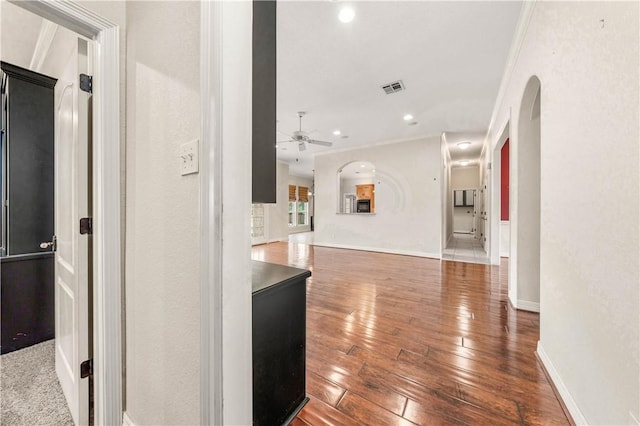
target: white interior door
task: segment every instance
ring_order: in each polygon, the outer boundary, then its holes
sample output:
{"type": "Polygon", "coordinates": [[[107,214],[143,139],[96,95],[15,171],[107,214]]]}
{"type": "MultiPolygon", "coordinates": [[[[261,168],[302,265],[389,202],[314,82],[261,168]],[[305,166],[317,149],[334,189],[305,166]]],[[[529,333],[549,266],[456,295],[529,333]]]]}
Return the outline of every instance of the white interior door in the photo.
{"type": "Polygon", "coordinates": [[[89,157],[88,112],[89,94],[79,90],[79,74],[88,72],[87,42],[79,39],[55,88],[55,124],[56,128],[55,147],[55,229],[57,240],[57,248],[55,258],[55,367],[61,386],[76,425],[88,424],[89,412],[89,378],[80,378],[80,364],[89,358],[89,331],[88,308],[89,304],[88,279],[88,235],[81,235],[79,231],[80,218],[87,216],[89,211],[89,187],[88,183],[89,157]]]}

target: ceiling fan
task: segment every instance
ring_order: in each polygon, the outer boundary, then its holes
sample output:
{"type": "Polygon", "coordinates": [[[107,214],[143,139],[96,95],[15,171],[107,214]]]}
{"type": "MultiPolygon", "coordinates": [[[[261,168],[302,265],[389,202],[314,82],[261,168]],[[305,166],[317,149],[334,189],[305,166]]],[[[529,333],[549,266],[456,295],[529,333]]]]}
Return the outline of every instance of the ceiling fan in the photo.
{"type": "Polygon", "coordinates": [[[303,151],[307,149],[305,143],[331,147],[333,143],[329,142],[312,139],[308,136],[308,132],[302,131],[301,120],[302,122],[302,117],[306,115],[306,112],[298,112],[299,122],[299,130],[294,131],[292,135],[287,135],[290,139],[285,141],[281,141],[277,143],[296,142],[298,145],[299,151],[303,151]]]}

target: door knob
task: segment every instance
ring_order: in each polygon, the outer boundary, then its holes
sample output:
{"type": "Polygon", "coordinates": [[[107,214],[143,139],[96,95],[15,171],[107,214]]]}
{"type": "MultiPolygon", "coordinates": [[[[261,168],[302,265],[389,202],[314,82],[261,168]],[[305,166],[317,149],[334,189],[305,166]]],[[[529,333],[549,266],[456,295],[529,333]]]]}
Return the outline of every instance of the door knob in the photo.
{"type": "Polygon", "coordinates": [[[56,236],[53,236],[52,241],[40,243],[40,247],[41,249],[45,249],[52,248],[52,251],[56,251],[57,245],[57,240],[56,236]]]}

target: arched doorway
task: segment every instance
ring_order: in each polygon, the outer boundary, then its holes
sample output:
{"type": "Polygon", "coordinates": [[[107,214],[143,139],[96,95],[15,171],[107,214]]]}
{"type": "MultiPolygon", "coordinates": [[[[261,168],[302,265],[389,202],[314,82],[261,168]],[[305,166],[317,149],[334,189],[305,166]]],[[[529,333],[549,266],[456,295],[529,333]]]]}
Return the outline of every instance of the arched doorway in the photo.
{"type": "Polygon", "coordinates": [[[519,309],[540,312],[540,204],[541,134],[540,108],[541,98],[541,82],[536,76],[532,76],[525,87],[519,111],[517,126],[517,139],[511,147],[511,159],[515,161],[515,167],[512,167],[512,176],[510,192],[511,203],[510,220],[511,241],[510,246],[509,296],[513,304],[519,309]]]}

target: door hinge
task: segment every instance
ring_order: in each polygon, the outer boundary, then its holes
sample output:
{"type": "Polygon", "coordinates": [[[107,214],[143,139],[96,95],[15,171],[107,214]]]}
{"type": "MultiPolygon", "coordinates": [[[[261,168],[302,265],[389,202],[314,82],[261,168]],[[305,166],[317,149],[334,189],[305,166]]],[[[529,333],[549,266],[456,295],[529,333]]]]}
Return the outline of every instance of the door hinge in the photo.
{"type": "Polygon", "coordinates": [[[81,363],[80,370],[80,374],[81,378],[85,378],[93,375],[93,361],[94,360],[90,359],[81,363]]]}
{"type": "Polygon", "coordinates": [[[85,234],[92,235],[92,219],[91,217],[87,217],[85,218],[81,218],[80,221],[80,234],[85,234]]]}
{"type": "Polygon", "coordinates": [[[88,93],[92,93],[92,76],[91,76],[84,74],[80,74],[80,89],[83,91],[88,93]]]}

